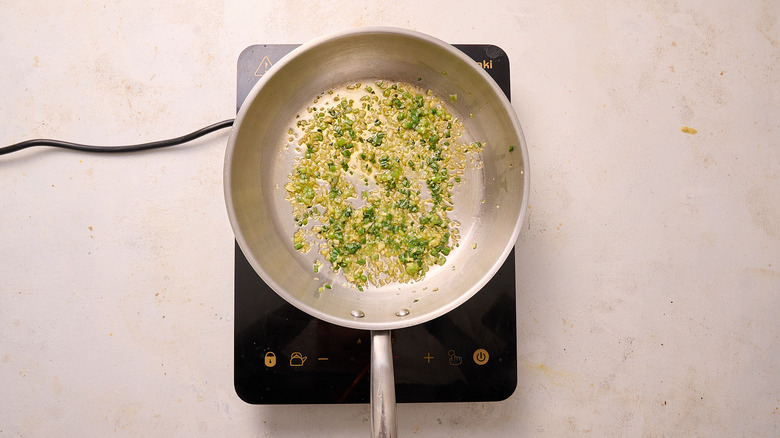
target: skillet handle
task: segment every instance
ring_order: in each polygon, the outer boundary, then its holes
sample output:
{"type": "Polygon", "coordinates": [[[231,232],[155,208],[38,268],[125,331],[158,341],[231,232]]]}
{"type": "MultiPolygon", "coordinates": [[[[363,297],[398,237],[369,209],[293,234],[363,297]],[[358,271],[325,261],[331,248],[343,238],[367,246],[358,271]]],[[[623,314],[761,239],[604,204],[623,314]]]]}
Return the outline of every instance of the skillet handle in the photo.
{"type": "Polygon", "coordinates": [[[371,425],[372,437],[379,438],[397,438],[397,425],[395,391],[391,337],[389,329],[381,331],[371,331],[372,340],[371,347],[371,395],[371,425]]]}

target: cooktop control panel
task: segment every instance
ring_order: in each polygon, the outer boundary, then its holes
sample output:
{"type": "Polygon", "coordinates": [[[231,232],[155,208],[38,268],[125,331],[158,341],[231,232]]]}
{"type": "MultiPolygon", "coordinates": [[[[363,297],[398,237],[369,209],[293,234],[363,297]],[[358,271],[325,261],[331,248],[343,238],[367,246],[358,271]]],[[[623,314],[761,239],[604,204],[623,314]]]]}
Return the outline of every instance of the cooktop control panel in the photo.
{"type": "MultiPolygon", "coordinates": [[[[236,243],[235,250],[235,300],[234,381],[237,394],[247,403],[268,404],[368,403],[369,399],[370,332],[340,327],[315,319],[285,302],[257,275],[236,243]]],[[[494,278],[470,300],[447,314],[421,325],[393,331],[392,335],[397,401],[401,403],[500,401],[510,396],[517,386],[515,259],[513,250],[494,278]]],[[[269,68],[298,45],[252,45],[239,55],[237,107],[241,105],[251,89],[269,68]]],[[[502,49],[492,45],[455,45],[489,73],[509,97],[509,61],[502,49]]]]}

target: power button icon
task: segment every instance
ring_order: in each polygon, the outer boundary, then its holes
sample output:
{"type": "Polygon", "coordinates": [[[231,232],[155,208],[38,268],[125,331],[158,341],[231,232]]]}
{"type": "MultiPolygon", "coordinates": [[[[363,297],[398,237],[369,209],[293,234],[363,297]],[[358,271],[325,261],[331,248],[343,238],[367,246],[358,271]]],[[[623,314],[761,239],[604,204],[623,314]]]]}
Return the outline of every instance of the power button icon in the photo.
{"type": "Polygon", "coordinates": [[[478,365],[484,365],[488,362],[489,358],[489,356],[488,352],[484,349],[476,349],[473,354],[473,358],[474,362],[478,365]]]}

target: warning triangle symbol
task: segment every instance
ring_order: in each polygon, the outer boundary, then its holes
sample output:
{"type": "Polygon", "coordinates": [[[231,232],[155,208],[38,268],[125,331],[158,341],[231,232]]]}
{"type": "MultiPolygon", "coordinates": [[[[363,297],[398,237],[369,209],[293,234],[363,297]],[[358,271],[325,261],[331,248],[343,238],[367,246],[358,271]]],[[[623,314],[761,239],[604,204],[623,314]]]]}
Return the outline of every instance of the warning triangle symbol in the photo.
{"type": "Polygon", "coordinates": [[[268,56],[264,56],[264,57],[261,62],[254,74],[254,76],[261,77],[268,71],[273,64],[269,60],[268,56]]]}

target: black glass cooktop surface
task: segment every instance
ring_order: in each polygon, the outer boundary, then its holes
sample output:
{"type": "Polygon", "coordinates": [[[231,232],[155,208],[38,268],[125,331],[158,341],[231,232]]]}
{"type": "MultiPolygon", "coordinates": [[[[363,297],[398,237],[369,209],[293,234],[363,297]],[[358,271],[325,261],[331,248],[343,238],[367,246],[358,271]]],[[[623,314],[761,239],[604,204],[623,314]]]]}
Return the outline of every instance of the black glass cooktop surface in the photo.
{"type": "MultiPolygon", "coordinates": [[[[315,319],[285,302],[257,275],[236,243],[235,250],[235,294],[234,383],[237,394],[244,402],[255,404],[302,404],[367,403],[369,399],[370,332],[345,328],[315,319]]],[[[514,392],[517,382],[515,271],[515,258],[513,250],[494,278],[470,300],[447,314],[421,325],[393,331],[392,335],[397,402],[402,403],[499,401],[507,398],[514,392]]],[[[252,87],[270,67],[298,45],[252,45],[239,55],[237,107],[241,105],[252,87]]],[[[508,57],[502,49],[492,45],[455,45],[489,73],[508,97],[510,93],[508,57]]]]}

